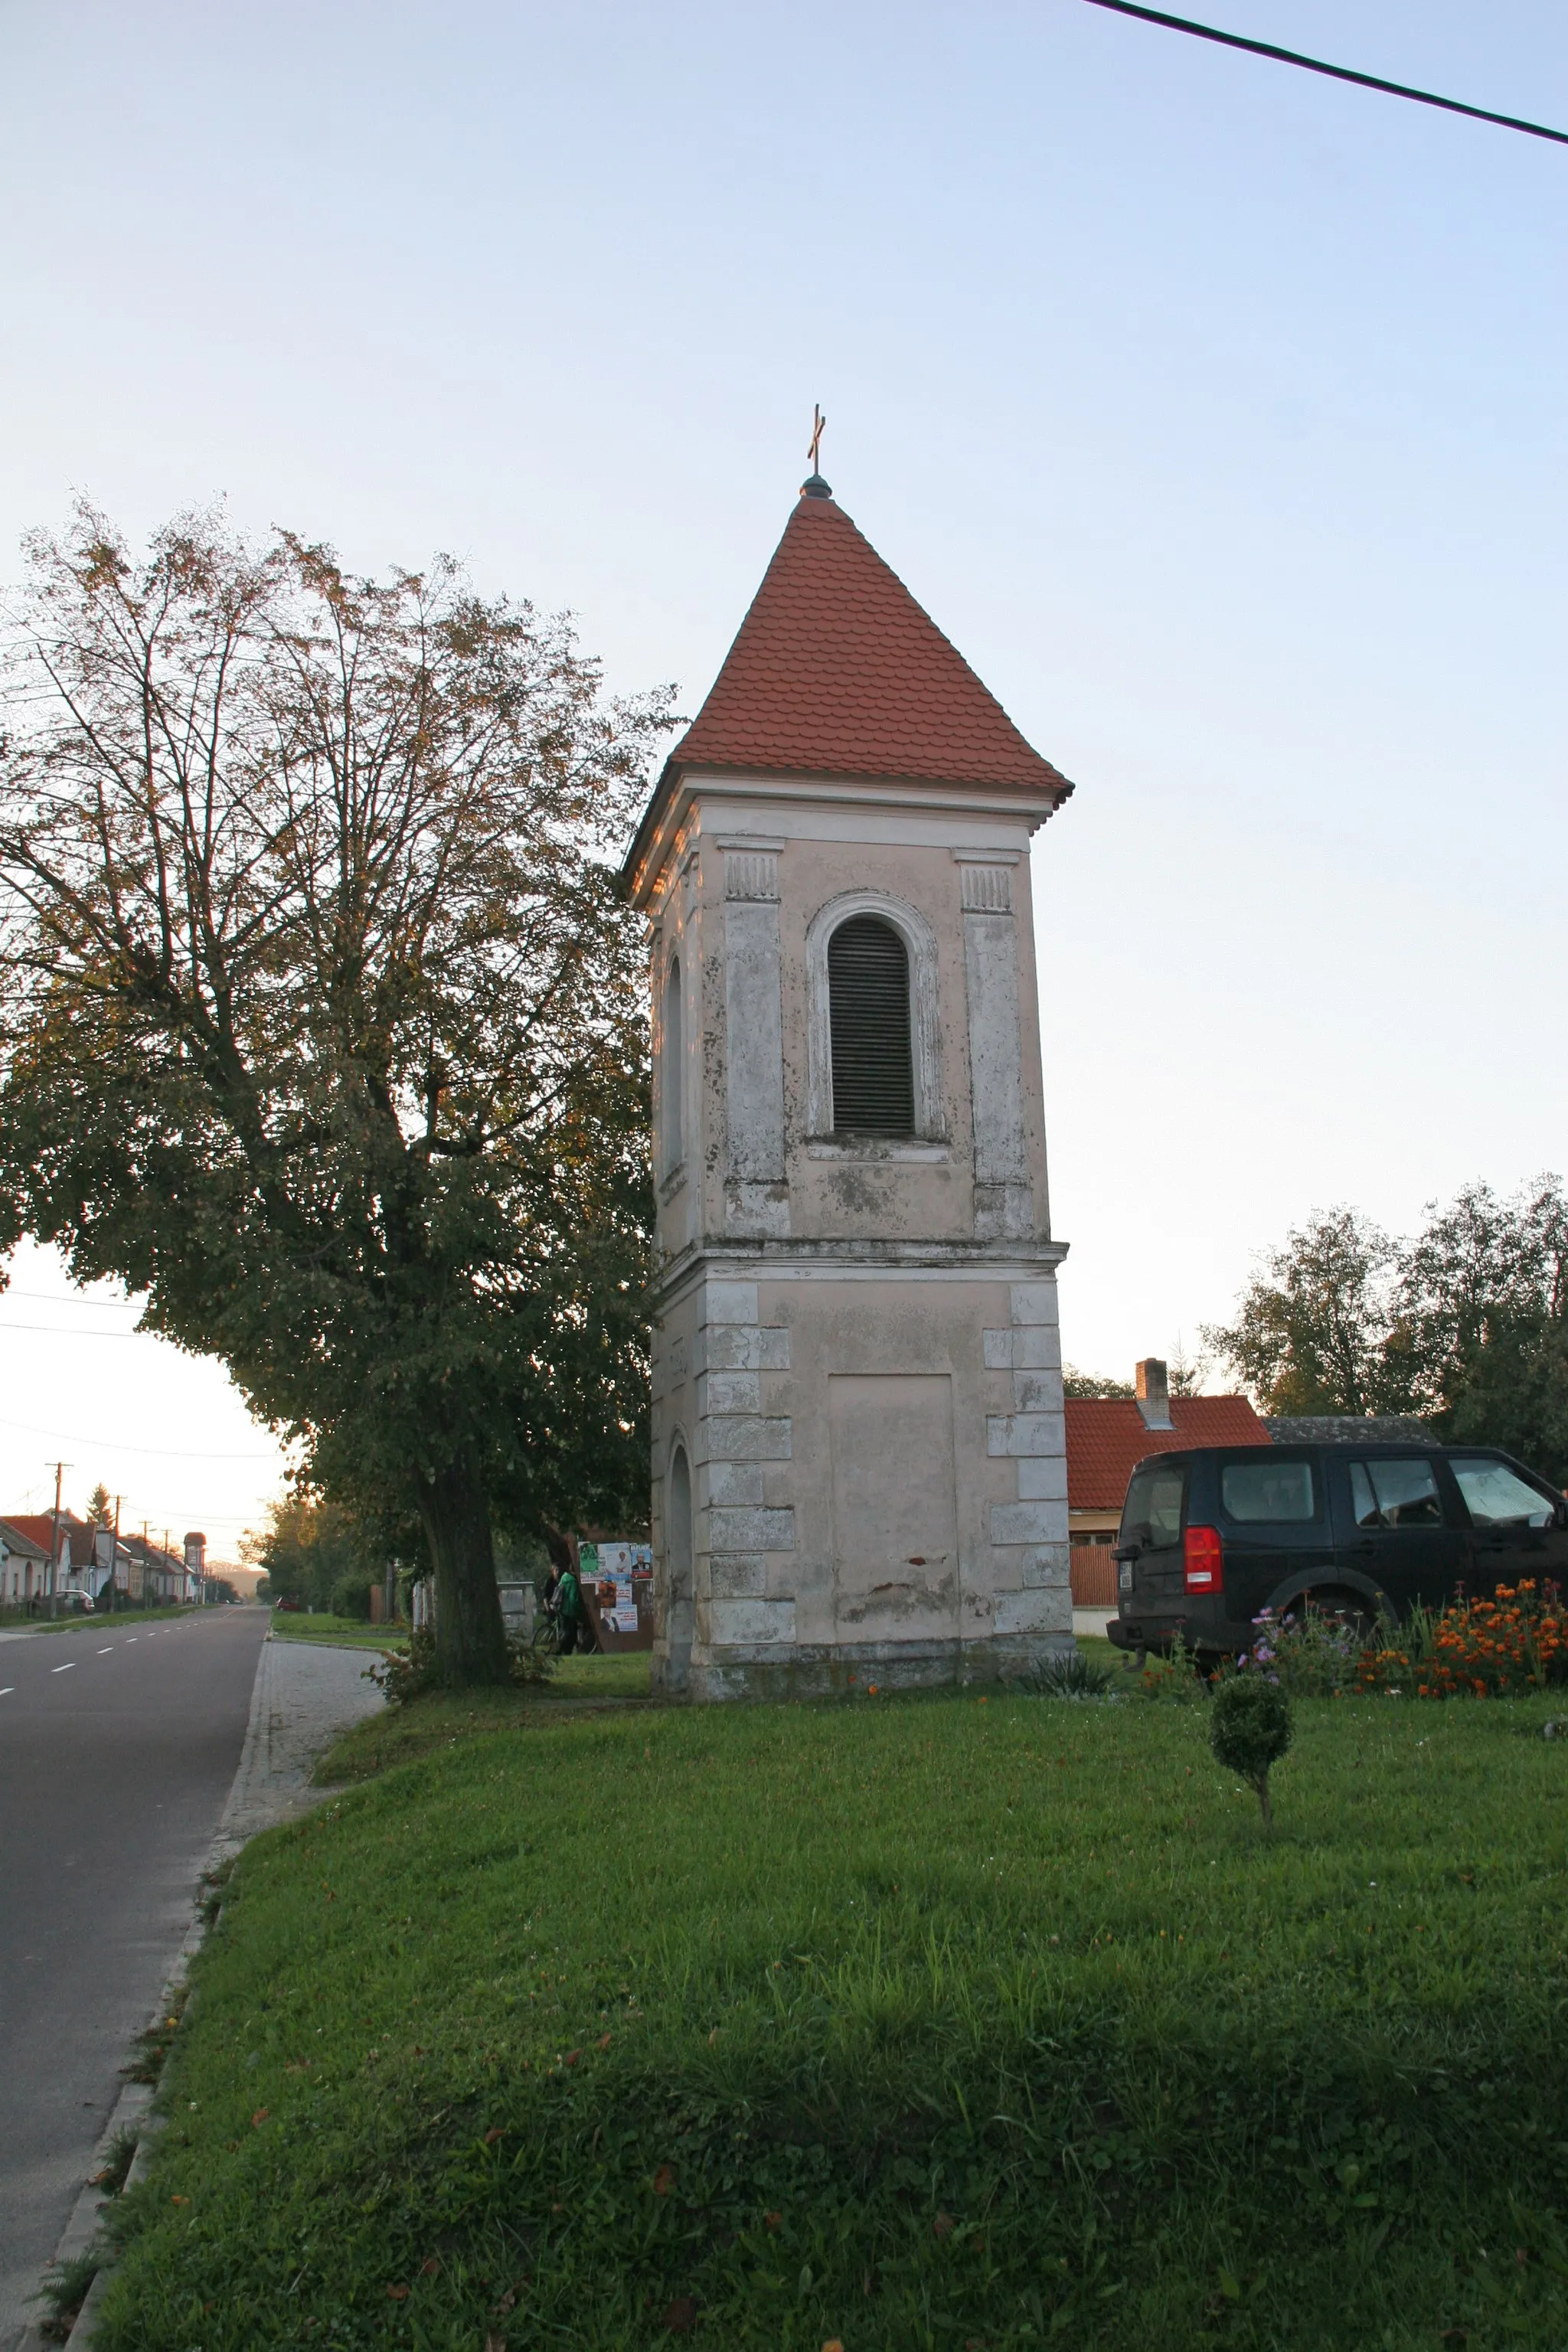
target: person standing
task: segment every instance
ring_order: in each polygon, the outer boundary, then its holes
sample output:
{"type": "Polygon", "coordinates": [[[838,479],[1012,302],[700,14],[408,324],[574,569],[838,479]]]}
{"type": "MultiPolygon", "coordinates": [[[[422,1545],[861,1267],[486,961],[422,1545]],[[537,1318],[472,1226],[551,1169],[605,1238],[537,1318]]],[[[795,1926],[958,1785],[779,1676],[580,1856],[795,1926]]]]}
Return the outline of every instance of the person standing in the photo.
{"type": "Polygon", "coordinates": [[[580,1583],[575,1567],[570,1561],[562,1570],[555,1591],[553,1603],[560,1628],[559,1654],[571,1655],[578,1645],[582,1627],[583,1607],[580,1583]]]}

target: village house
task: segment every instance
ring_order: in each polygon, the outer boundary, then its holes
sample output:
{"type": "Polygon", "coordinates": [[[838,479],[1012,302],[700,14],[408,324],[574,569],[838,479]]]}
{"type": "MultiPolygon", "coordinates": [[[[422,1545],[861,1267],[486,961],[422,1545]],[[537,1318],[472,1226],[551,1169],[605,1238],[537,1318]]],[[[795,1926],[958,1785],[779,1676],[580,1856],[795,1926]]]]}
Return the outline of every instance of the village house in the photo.
{"type": "Polygon", "coordinates": [[[41,1542],[31,1531],[34,1522],[28,1515],[19,1518],[0,1520],[0,1598],[7,1607],[26,1607],[47,1591],[50,1553],[51,1521],[45,1517],[41,1542]]]}
{"type": "Polygon", "coordinates": [[[193,1601],[199,1597],[199,1580],[181,1555],[155,1545],[141,1538],[122,1537],[121,1542],[123,1586],[132,1600],[149,1606],[193,1601]]]}
{"type": "Polygon", "coordinates": [[[1040,757],[814,474],[807,481],[715,685],[663,770],[626,863],[625,882],[652,924],[658,1273],[653,1350],[655,1686],[702,1699],[985,1677],[1022,1671],[1072,1640],[1056,1270],[1066,1251],[1050,1231],[1029,860],[1031,837],[1072,788],[1040,757]]]}
{"type": "Polygon", "coordinates": [[[1071,1586],[1074,1606],[1110,1609],[1116,1605],[1116,1567],[1112,1552],[1130,1478],[1138,1463],[1151,1454],[1211,1445],[1263,1445],[1272,1443],[1269,1430],[1243,1396],[1171,1396],[1165,1362],[1149,1358],[1136,1366],[1132,1398],[1068,1397],[1065,1404],[1071,1586]]]}
{"type": "Polygon", "coordinates": [[[58,1549],[52,1578],[49,1566],[57,1523],[53,1512],[17,1514],[0,1521],[0,1606],[55,1605],[57,1609],[105,1605],[110,1585],[132,1601],[148,1604],[197,1601],[202,1596],[205,1570],[204,1535],[186,1534],[182,1554],[138,1538],[121,1537],[117,1550],[114,1533],[62,1510],[58,1517],[58,1549]]]}
{"type": "Polygon", "coordinates": [[[0,1522],[0,1536],[16,1553],[22,1570],[23,1591],[16,1597],[22,1601],[54,1597],[57,1602],[70,1605],[95,1589],[93,1571],[93,1528],[67,1511],[59,1512],[58,1526],[58,1549],[52,1578],[48,1568],[57,1535],[54,1512],[16,1514],[0,1522]],[[28,1569],[32,1569],[30,1591],[26,1589],[28,1569]]]}

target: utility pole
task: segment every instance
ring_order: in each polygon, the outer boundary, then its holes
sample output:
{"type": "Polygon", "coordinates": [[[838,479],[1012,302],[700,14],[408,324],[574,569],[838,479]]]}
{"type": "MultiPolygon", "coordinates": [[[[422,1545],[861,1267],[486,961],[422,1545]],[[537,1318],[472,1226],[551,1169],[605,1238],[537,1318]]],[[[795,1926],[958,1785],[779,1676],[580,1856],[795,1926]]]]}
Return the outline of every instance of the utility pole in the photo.
{"type": "MultiPolygon", "coordinates": [[[[118,1607],[118,1557],[120,1546],[120,1512],[122,1497],[117,1494],[114,1497],[113,1547],[111,1558],[110,1604],[111,1614],[118,1607]]],[[[127,1597],[129,1601],[129,1578],[128,1574],[127,1597]]]]}
{"type": "Polygon", "coordinates": [[[48,1613],[51,1619],[57,1614],[58,1569],[59,1544],[59,1522],[61,1511],[61,1489],[64,1469],[75,1465],[58,1461],[51,1465],[56,1473],[55,1498],[53,1514],[51,1552],[48,1586],[49,1604],[48,1613]]]}

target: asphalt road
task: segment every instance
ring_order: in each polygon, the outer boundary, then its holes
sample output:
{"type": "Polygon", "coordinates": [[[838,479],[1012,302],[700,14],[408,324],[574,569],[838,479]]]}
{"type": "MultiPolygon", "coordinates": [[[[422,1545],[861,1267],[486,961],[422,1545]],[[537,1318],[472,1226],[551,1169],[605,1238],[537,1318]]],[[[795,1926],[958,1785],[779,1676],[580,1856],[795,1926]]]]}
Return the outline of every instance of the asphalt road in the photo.
{"type": "Polygon", "coordinates": [[[121,2089],[120,2067],[149,2016],[188,1926],[197,1882],[239,1762],[268,1612],[234,1606],[129,1630],[109,1619],[71,1631],[0,1642],[0,2352],[11,2352],[30,2315],[27,2300],[53,2253],[121,2089]]]}

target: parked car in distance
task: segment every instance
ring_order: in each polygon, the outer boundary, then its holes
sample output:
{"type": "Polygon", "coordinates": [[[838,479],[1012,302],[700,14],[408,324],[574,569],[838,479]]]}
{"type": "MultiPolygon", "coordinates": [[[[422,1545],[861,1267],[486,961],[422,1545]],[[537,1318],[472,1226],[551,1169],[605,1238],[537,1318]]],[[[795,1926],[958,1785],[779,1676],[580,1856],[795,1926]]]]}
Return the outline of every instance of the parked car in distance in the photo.
{"type": "Polygon", "coordinates": [[[1255,1619],[1268,1610],[1286,1616],[1310,1604],[1365,1630],[1381,1616],[1396,1623],[1417,1603],[1438,1610],[1463,1590],[1480,1596],[1525,1578],[1568,1583],[1568,1502],[1552,1485],[1502,1452],[1486,1447],[1335,1444],[1198,1449],[1148,1457],[1130,1480],[1117,1545],[1118,1610],[1106,1630],[1112,1643],[1124,1650],[1168,1650],[1179,1637],[1199,1654],[1235,1654],[1250,1644],[1255,1619]]]}

